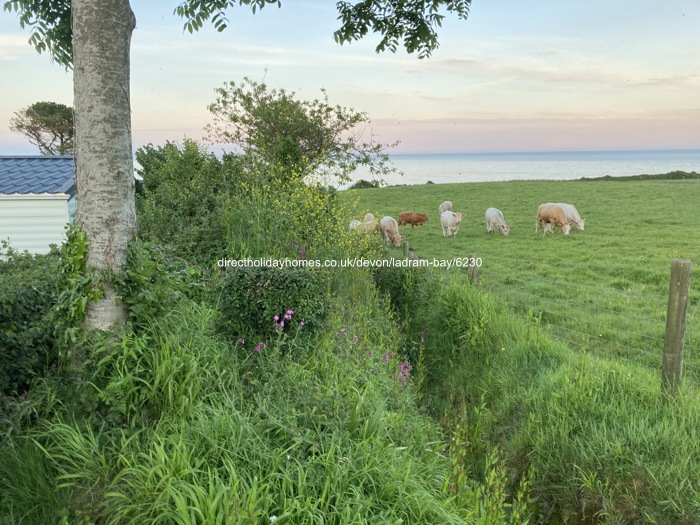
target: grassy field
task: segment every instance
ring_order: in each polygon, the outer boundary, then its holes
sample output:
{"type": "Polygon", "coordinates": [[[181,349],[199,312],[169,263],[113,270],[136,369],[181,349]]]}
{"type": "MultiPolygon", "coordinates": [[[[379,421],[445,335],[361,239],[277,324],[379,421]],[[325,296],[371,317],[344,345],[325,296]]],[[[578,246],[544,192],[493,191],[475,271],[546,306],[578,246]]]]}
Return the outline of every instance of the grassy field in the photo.
{"type": "MultiPolygon", "coordinates": [[[[400,211],[415,211],[428,214],[431,220],[422,227],[400,227],[413,251],[421,258],[449,261],[472,253],[481,258],[480,281],[519,314],[551,328],[553,334],[575,349],[600,352],[657,370],[661,364],[671,260],[681,257],[695,262],[700,259],[700,217],[696,212],[700,180],[619,180],[525,181],[404,186],[347,191],[342,193],[344,199],[358,200],[360,211],[371,211],[378,219],[387,214],[397,218],[400,211]],[[570,235],[535,233],[534,225],[538,205],[543,202],[567,202],[575,205],[586,222],[585,232],[573,227],[570,235]],[[443,238],[438,215],[438,207],[445,199],[453,202],[455,210],[465,214],[456,238],[443,238]],[[510,235],[486,234],[484,213],[487,207],[499,207],[511,229],[510,235]]],[[[691,292],[687,318],[684,375],[700,382],[700,288],[691,280],[691,292]]],[[[449,272],[465,271],[453,268],[449,272]]]]}

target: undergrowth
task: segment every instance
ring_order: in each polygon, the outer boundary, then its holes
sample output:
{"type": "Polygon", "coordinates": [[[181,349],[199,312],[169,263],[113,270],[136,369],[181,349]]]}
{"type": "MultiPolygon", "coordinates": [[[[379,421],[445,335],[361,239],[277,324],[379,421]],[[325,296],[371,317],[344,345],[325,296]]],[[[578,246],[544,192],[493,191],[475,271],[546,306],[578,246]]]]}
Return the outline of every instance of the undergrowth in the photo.
{"type": "Polygon", "coordinates": [[[366,274],[351,270],[339,278],[350,284],[348,297],[336,296],[325,332],[310,340],[279,330],[262,345],[226,342],[215,333],[216,310],[183,298],[169,310],[117,336],[78,341],[72,350],[78,358],[72,366],[35,384],[29,395],[5,415],[0,452],[0,515],[6,523],[295,523],[481,523],[527,524],[527,514],[520,512],[529,498],[512,507],[506,494],[505,472],[494,451],[485,466],[483,482],[472,476],[455,478],[456,469],[464,468],[458,448],[446,442],[439,426],[421,411],[396,322],[366,274]]]}

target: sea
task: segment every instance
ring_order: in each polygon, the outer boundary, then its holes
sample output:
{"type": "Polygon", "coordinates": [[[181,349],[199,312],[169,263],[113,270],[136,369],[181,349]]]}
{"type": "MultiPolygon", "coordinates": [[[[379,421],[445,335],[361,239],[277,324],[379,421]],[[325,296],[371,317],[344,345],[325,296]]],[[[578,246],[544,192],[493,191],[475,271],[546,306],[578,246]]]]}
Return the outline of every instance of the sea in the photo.
{"type": "MultiPolygon", "coordinates": [[[[675,171],[700,172],[700,148],[679,150],[574,151],[560,152],[465,153],[399,154],[390,154],[391,164],[399,173],[384,177],[385,185],[407,185],[424,184],[430,182],[438,184],[445,183],[482,182],[524,180],[569,180],[610,176],[616,177],[647,174],[661,174],[675,171]]],[[[361,179],[372,180],[368,170],[360,169],[352,175],[353,182],[361,179]]]]}

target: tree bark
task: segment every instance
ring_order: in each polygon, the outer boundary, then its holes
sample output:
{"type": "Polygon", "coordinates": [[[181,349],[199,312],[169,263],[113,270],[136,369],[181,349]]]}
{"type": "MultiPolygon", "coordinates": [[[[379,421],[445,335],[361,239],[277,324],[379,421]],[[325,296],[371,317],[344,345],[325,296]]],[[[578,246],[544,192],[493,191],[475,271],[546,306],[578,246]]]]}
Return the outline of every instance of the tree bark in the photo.
{"type": "MultiPolygon", "coordinates": [[[[130,111],[130,43],[136,20],[128,0],[72,0],[76,177],[77,200],[76,223],[86,234],[89,243],[87,267],[96,272],[106,270],[118,275],[122,274],[126,261],[128,243],[135,236],[136,224],[130,111]]],[[[105,296],[98,302],[89,302],[83,324],[86,329],[106,330],[115,325],[121,325],[127,320],[127,311],[113,287],[104,282],[105,296]]]]}

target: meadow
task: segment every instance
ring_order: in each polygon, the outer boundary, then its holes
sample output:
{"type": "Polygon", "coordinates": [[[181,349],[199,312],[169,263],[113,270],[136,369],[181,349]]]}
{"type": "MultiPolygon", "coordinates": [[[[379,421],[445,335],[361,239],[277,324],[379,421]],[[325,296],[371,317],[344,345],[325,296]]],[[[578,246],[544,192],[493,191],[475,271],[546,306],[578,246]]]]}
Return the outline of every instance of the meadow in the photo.
{"type": "MultiPolygon", "coordinates": [[[[371,212],[378,218],[388,215],[398,218],[400,211],[414,211],[427,214],[431,220],[422,227],[400,227],[412,251],[420,258],[446,260],[474,254],[483,262],[477,270],[480,284],[520,316],[548,327],[554,336],[566,342],[572,350],[600,352],[619,360],[642,365],[652,370],[659,370],[663,347],[671,262],[673,258],[700,260],[700,222],[695,203],[700,190],[700,180],[638,180],[621,178],[566,181],[526,181],[399,186],[343,191],[343,198],[357,203],[359,210],[371,212]],[[586,222],[585,231],[572,227],[571,235],[535,233],[534,225],[538,205],[543,202],[566,202],[574,204],[586,222]],[[465,213],[458,234],[453,238],[443,238],[437,208],[445,200],[453,201],[454,210],[465,213]],[[502,212],[511,230],[508,236],[486,233],[484,214],[487,207],[498,207],[502,212]]],[[[684,376],[695,382],[700,380],[700,289],[692,279],[686,326],[684,376]]],[[[448,273],[465,272],[459,268],[451,268],[448,273]]]]}

